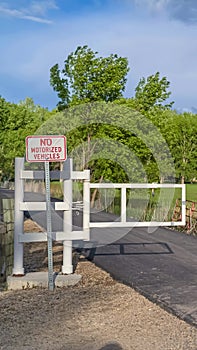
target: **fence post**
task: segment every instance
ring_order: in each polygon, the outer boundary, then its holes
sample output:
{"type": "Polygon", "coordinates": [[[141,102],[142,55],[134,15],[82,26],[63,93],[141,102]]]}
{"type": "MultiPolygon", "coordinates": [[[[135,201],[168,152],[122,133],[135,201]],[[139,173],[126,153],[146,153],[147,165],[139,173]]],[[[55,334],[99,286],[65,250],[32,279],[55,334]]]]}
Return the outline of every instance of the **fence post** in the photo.
{"type": "Polygon", "coordinates": [[[20,171],[24,169],[24,158],[15,158],[15,205],[14,226],[14,258],[13,275],[24,275],[23,260],[23,243],[18,242],[19,234],[25,233],[24,232],[24,215],[23,211],[20,211],[20,202],[23,202],[24,196],[24,185],[20,175],[20,171]]]}
{"type": "Polygon", "coordinates": [[[186,185],[184,184],[182,184],[182,198],[181,207],[182,205],[181,217],[182,225],[185,226],[186,224],[186,185]]]}
{"type": "Polygon", "coordinates": [[[85,179],[83,185],[83,222],[84,240],[88,241],[90,238],[90,231],[89,227],[90,217],[90,170],[85,170],[86,174],[88,175],[88,179],[85,179]]]}
{"type": "MultiPolygon", "coordinates": [[[[64,180],[64,202],[67,202],[69,206],[69,210],[64,211],[63,222],[63,231],[69,233],[71,236],[72,226],[72,181],[71,177],[72,169],[72,159],[68,158],[64,163],[63,168],[64,166],[64,171],[69,172],[69,179],[64,180]]],[[[64,241],[63,242],[63,258],[62,273],[67,274],[71,274],[73,273],[72,254],[72,240],[66,240],[64,241]]]]}
{"type": "Polygon", "coordinates": [[[126,221],[126,187],[122,187],[124,188],[121,188],[121,222],[125,223],[126,221]]]}
{"type": "Polygon", "coordinates": [[[3,207],[3,218],[6,228],[5,230],[3,243],[4,247],[3,246],[4,254],[5,272],[5,276],[7,279],[7,276],[12,274],[13,263],[14,245],[14,200],[12,199],[2,199],[3,207]]]}
{"type": "Polygon", "coordinates": [[[0,222],[0,276],[3,277],[5,272],[5,261],[4,244],[4,238],[6,230],[5,224],[2,222],[0,222]]]}

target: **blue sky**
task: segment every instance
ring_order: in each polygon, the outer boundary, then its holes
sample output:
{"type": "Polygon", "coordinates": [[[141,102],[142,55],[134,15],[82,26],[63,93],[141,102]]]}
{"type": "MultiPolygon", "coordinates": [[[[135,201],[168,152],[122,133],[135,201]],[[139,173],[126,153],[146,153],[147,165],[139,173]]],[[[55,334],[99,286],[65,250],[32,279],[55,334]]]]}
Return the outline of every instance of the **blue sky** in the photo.
{"type": "Polygon", "coordinates": [[[87,45],[101,56],[106,56],[112,53],[128,58],[130,69],[124,97],[132,97],[140,78],[150,76],[158,71],[170,81],[171,99],[175,101],[174,107],[178,109],[186,109],[197,108],[197,4],[197,0],[75,0],[42,0],[38,1],[24,0],[6,0],[0,2],[0,40],[1,44],[0,65],[0,95],[9,101],[16,103],[28,97],[32,97],[35,103],[53,109],[58,101],[56,94],[49,85],[49,69],[57,62],[61,68],[66,57],[79,46],[87,45]]]}

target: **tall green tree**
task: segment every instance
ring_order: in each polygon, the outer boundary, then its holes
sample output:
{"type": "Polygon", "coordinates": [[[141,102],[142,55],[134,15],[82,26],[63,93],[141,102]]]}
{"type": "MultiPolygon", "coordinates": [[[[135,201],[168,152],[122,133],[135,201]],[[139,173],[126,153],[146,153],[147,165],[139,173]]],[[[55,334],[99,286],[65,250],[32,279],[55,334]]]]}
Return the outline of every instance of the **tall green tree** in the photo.
{"type": "Polygon", "coordinates": [[[100,101],[111,102],[121,97],[124,90],[125,90],[126,76],[129,70],[127,58],[118,57],[118,54],[112,54],[107,57],[97,57],[98,52],[95,52],[86,46],[80,46],[75,50],[77,51],[70,53],[64,62],[64,67],[61,72],[57,63],[50,70],[50,84],[57,93],[60,100],[58,104],[59,110],[69,106],[87,102],[100,101]]]}
{"type": "Polygon", "coordinates": [[[196,115],[189,113],[184,113],[180,115],[174,113],[173,118],[171,118],[165,126],[166,133],[165,131],[166,136],[165,136],[174,159],[176,170],[176,175],[178,179],[180,179],[181,183],[187,182],[197,178],[197,161],[196,163],[197,155],[197,140],[196,136],[197,134],[197,130],[196,115]]]}
{"type": "Polygon", "coordinates": [[[166,102],[170,96],[172,92],[168,91],[170,84],[166,77],[160,78],[160,74],[158,71],[157,73],[149,76],[145,80],[144,76],[140,81],[135,89],[135,93],[134,97],[130,98],[122,98],[116,101],[117,103],[121,104],[125,104],[130,107],[144,114],[148,112],[157,107],[160,110],[164,110],[169,109],[173,106],[174,102],[166,102]]]}
{"type": "Polygon", "coordinates": [[[156,74],[148,76],[145,80],[144,76],[139,82],[135,90],[135,97],[134,97],[137,109],[142,112],[145,112],[149,110],[153,107],[157,106],[161,108],[171,108],[174,102],[172,102],[166,103],[166,100],[170,97],[171,93],[168,90],[170,83],[167,79],[168,78],[164,77],[160,78],[160,73],[156,71],[156,74]]]}
{"type": "Polygon", "coordinates": [[[147,113],[148,118],[156,125],[165,139],[170,149],[171,155],[174,160],[175,167],[176,171],[176,176],[177,180],[182,182],[182,183],[190,181],[197,177],[197,164],[196,160],[197,156],[197,141],[196,137],[197,131],[197,126],[196,121],[197,115],[190,113],[185,113],[179,114],[174,110],[163,110],[156,108],[151,110],[151,112],[147,113]]]}
{"type": "Polygon", "coordinates": [[[145,182],[145,176],[148,181],[157,181],[173,173],[173,165],[168,154],[168,147],[158,130],[148,118],[126,106],[120,106],[114,103],[96,102],[97,103],[82,104],[76,107],[69,108],[64,111],[57,114],[54,124],[53,117],[42,126],[40,133],[45,134],[50,133],[55,134],[64,133],[67,137],[68,149],[68,153],[73,159],[79,170],[90,167],[92,171],[92,177],[93,181],[100,181],[101,178],[106,176],[108,180],[122,182],[122,181],[139,182],[141,178],[145,182]],[[121,166],[124,171],[119,171],[121,166]],[[113,171],[108,170],[113,168],[113,171]]]}

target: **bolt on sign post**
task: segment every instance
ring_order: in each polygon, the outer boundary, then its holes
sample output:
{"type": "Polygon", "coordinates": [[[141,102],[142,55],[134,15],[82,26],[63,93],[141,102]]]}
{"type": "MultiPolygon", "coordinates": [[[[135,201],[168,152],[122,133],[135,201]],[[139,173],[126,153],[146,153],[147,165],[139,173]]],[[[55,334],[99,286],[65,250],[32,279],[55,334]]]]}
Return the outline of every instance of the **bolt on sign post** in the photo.
{"type": "Polygon", "coordinates": [[[66,146],[66,136],[50,136],[26,136],[26,158],[27,162],[44,162],[45,170],[45,176],[46,198],[46,206],[47,228],[47,232],[48,254],[48,286],[49,290],[53,291],[54,287],[53,274],[53,264],[52,241],[52,230],[51,213],[50,190],[50,179],[49,162],[58,162],[65,161],[67,157],[66,146]]]}

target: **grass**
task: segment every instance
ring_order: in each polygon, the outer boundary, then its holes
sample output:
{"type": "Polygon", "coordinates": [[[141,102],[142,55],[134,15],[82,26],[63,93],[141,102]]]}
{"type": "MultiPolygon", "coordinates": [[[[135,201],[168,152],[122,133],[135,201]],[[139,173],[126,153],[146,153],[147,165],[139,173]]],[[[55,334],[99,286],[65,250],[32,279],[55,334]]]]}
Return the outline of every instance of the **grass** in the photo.
{"type": "Polygon", "coordinates": [[[186,199],[192,201],[196,201],[197,203],[197,184],[186,184],[186,199]]]}
{"type": "MultiPolygon", "coordinates": [[[[155,189],[153,197],[150,189],[137,189],[127,190],[127,217],[132,217],[140,221],[172,221],[172,218],[174,218],[174,210],[177,198],[181,198],[181,188],[177,188],[174,190],[170,188],[164,189],[155,189]]],[[[120,215],[120,190],[114,191],[113,198],[109,192],[108,194],[109,189],[100,191],[100,196],[99,201],[101,209],[114,214],[120,215]]],[[[192,201],[197,201],[197,185],[187,184],[186,187],[186,199],[192,201]]]]}
{"type": "MultiPolygon", "coordinates": [[[[175,191],[169,188],[170,189],[156,189],[154,192],[154,197],[152,194],[151,189],[137,189],[127,190],[127,217],[135,218],[135,220],[144,221],[164,221],[171,221],[173,214],[176,199],[181,197],[181,189],[175,189],[175,191]]],[[[116,195],[110,205],[106,208],[103,208],[107,211],[120,215],[120,191],[116,191],[116,195]]]]}
{"type": "MultiPolygon", "coordinates": [[[[52,197],[56,198],[63,199],[63,182],[59,183],[61,182],[56,181],[52,181],[50,185],[51,189],[51,193],[52,197]]],[[[73,201],[77,201],[82,200],[82,192],[83,186],[82,182],[77,181],[73,181],[73,201]]]]}

